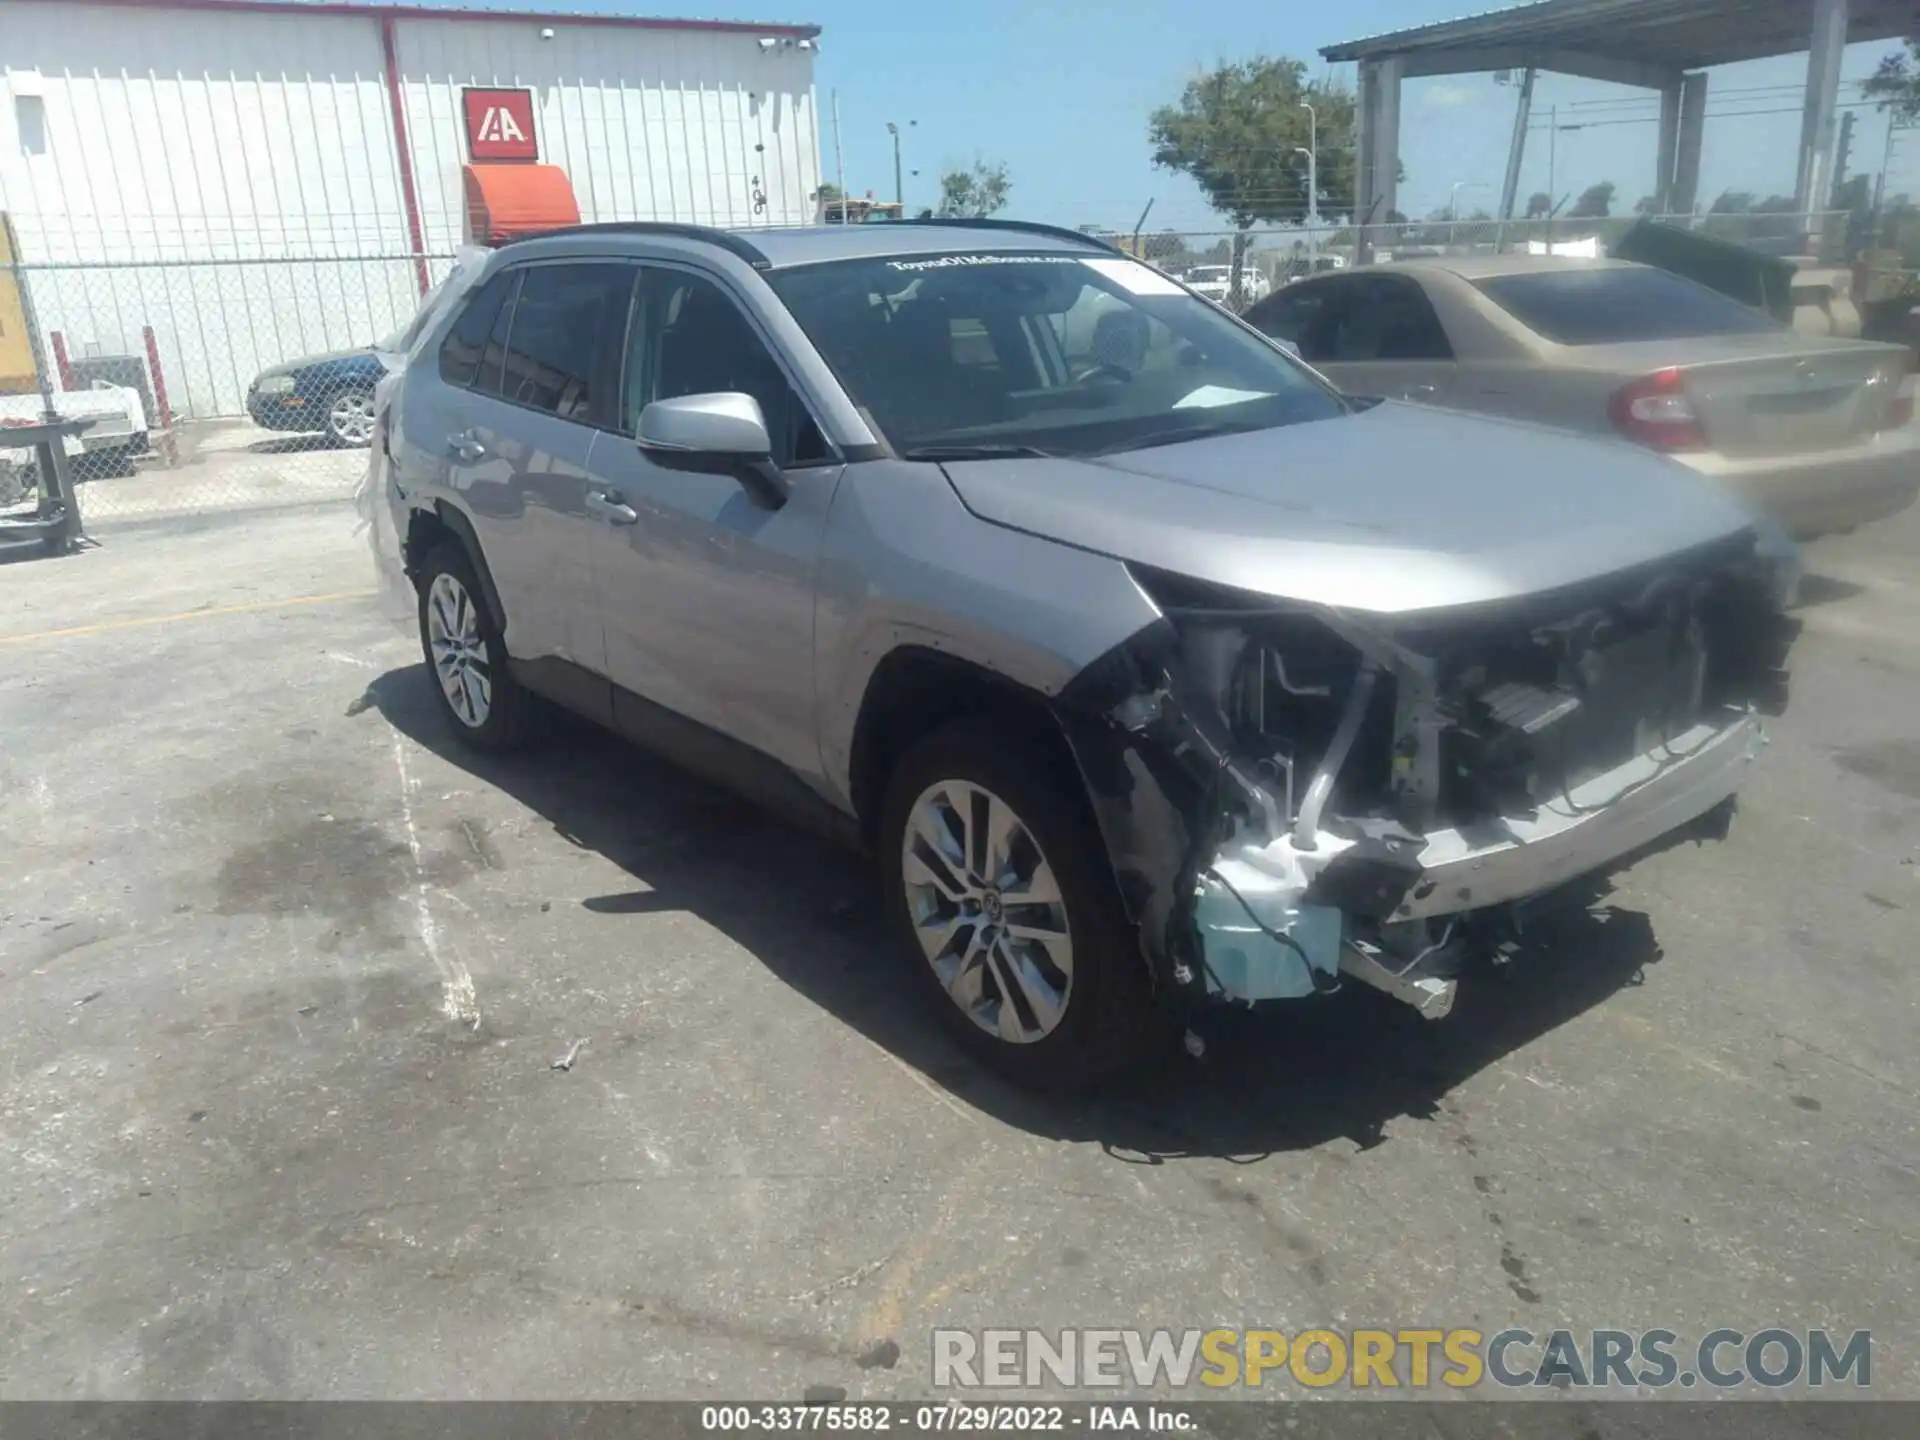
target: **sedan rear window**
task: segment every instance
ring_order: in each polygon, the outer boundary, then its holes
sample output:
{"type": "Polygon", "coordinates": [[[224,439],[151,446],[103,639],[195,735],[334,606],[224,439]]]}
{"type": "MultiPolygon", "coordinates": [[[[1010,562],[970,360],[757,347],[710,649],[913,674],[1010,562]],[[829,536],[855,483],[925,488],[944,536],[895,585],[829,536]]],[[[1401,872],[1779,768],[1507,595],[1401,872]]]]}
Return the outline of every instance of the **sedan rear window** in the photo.
{"type": "Polygon", "coordinates": [[[1490,277],[1474,282],[1477,289],[1536,333],[1560,345],[1577,346],[1773,331],[1782,328],[1772,318],[1682,277],[1652,268],[1558,270],[1490,277]]]}

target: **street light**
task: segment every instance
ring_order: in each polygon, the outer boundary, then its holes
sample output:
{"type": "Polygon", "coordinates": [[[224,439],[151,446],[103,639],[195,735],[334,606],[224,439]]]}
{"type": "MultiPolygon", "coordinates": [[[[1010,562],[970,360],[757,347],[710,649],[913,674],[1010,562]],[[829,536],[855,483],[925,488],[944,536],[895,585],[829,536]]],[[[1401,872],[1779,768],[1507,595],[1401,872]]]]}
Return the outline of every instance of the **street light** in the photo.
{"type": "MultiPolygon", "coordinates": [[[[886,125],[887,130],[892,137],[896,188],[896,203],[902,212],[900,218],[904,218],[904,195],[900,140],[900,128],[895,122],[889,121],[886,125]]],[[[906,122],[909,127],[917,126],[917,121],[906,122]]]]}
{"type": "Polygon", "coordinates": [[[1448,245],[1451,247],[1455,239],[1455,229],[1457,222],[1458,192],[1464,188],[1486,188],[1483,182],[1463,181],[1458,180],[1452,183],[1448,210],[1449,220],[1448,245]]]}
{"type": "Polygon", "coordinates": [[[1296,147],[1296,153],[1304,153],[1308,160],[1308,218],[1309,274],[1317,273],[1317,114],[1312,103],[1302,101],[1299,106],[1309,114],[1310,134],[1308,147],[1296,147]]]}

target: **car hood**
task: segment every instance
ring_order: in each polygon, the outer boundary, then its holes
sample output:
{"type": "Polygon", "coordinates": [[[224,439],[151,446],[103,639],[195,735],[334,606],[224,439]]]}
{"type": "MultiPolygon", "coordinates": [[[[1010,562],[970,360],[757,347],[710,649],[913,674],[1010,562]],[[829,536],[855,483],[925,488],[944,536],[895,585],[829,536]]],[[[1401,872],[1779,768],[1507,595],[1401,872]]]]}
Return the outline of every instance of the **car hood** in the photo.
{"type": "Polygon", "coordinates": [[[988,521],[1175,573],[1277,598],[1387,614],[1487,603],[1533,594],[1609,574],[1736,533],[1754,523],[1753,513],[1677,464],[1621,442],[1590,440],[1533,426],[1387,402],[1338,418],[1087,459],[1018,459],[948,463],[945,468],[966,507],[988,521]]]}
{"type": "Polygon", "coordinates": [[[371,346],[360,346],[331,352],[324,352],[292,359],[264,368],[259,372],[258,379],[297,373],[316,366],[356,362],[364,362],[370,366],[376,364],[387,365],[383,353],[371,346]]]}

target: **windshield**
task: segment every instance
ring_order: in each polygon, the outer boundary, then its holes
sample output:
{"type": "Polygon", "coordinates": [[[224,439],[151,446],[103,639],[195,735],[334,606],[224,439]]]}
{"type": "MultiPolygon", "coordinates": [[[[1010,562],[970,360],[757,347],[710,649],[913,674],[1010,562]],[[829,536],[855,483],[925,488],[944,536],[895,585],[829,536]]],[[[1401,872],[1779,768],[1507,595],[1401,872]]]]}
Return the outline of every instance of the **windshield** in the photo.
{"type": "Polygon", "coordinates": [[[1774,319],[1694,282],[1662,270],[1638,267],[1559,270],[1491,277],[1474,282],[1479,290],[1536,333],[1560,345],[1577,346],[1773,331],[1781,328],[1774,319]]]}
{"type": "Polygon", "coordinates": [[[902,455],[924,450],[941,459],[1022,450],[1057,455],[1085,455],[1327,418],[1345,413],[1344,401],[1274,346],[1150,267],[1122,257],[1058,254],[955,254],[841,261],[772,273],[768,279],[871,423],[902,455]]]}

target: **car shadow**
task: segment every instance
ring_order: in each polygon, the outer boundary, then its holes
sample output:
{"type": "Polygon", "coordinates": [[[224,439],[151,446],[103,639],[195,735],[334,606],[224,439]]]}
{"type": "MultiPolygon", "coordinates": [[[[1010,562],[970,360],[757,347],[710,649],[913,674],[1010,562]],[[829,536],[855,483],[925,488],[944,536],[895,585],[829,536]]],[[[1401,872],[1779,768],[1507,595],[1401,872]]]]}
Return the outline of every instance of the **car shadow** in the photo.
{"type": "Polygon", "coordinates": [[[1346,1138],[1364,1149],[1379,1144],[1396,1117],[1432,1117],[1446,1094],[1465,1079],[1640,979],[1661,954],[1645,914],[1596,903],[1535,921],[1507,962],[1467,974],[1451,1017],[1437,1024],[1353,982],[1331,996],[1294,1005],[1208,1011],[1202,1030],[1206,1055],[1196,1062],[1171,1043],[1137,1070],[1092,1092],[1053,1096],[1018,1090],[977,1066],[940,1030],[884,937],[877,887],[865,862],[584,722],[558,715],[547,745],[507,758],[480,754],[460,745],[439,711],[423,664],[376,677],[354,709],[376,708],[406,736],[539,814],[566,841],[611,860],[639,883],[633,889],[583,898],[582,907],[599,914],[689,913],[755,956],[772,974],[958,1099],[1022,1130],[1051,1138],[1099,1143],[1118,1159],[1151,1165],[1198,1155],[1250,1160],[1346,1138]]]}
{"type": "Polygon", "coordinates": [[[248,453],[259,455],[274,455],[333,449],[338,448],[335,442],[324,432],[292,434],[250,442],[246,448],[248,453]]]}

